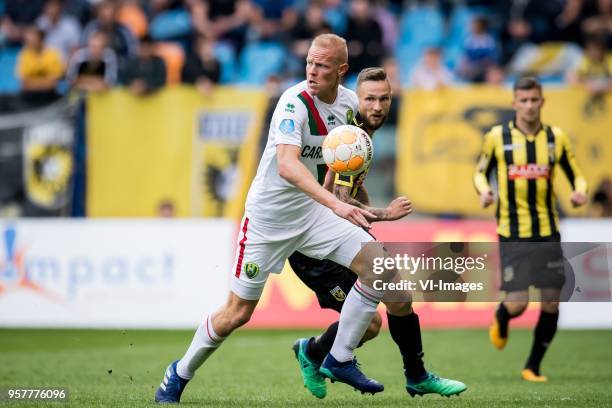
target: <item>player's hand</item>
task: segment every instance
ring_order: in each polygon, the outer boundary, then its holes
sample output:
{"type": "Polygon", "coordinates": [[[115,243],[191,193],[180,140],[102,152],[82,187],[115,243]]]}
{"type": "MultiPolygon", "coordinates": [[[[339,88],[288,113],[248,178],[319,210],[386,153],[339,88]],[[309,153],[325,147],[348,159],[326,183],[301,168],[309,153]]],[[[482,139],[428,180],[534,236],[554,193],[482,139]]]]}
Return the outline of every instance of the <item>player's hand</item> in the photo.
{"type": "Polygon", "coordinates": [[[341,217],[346,219],[354,224],[368,229],[371,228],[371,225],[366,218],[373,220],[378,219],[375,215],[370,212],[338,200],[338,202],[336,206],[333,210],[335,214],[341,217]]]}
{"type": "Polygon", "coordinates": [[[397,197],[390,203],[386,209],[385,220],[391,221],[400,219],[412,213],[412,202],[405,197],[397,197]]]}
{"type": "Polygon", "coordinates": [[[572,204],[574,207],[578,207],[583,205],[587,203],[587,198],[586,194],[575,191],[573,191],[570,198],[572,204]]]}
{"type": "Polygon", "coordinates": [[[491,190],[488,190],[480,194],[480,203],[482,208],[486,208],[494,202],[494,198],[493,194],[491,190]]]}

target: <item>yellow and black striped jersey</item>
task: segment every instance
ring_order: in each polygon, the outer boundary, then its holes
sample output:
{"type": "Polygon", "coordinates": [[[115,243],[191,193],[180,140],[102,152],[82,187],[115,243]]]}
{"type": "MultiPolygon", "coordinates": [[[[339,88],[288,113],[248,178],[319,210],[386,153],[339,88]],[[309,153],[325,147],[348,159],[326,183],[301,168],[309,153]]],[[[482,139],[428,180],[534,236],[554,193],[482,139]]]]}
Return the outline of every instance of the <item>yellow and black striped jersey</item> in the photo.
{"type": "Polygon", "coordinates": [[[545,125],[534,135],[526,135],[511,122],[493,127],[484,137],[481,153],[473,180],[476,190],[480,193],[489,189],[489,176],[496,167],[498,197],[496,213],[498,235],[507,238],[529,238],[546,237],[558,232],[559,225],[553,182],[557,165],[559,165],[568,178],[574,191],[586,193],[587,183],[576,162],[567,134],[559,128],[545,125]]]}
{"type": "MultiPolygon", "coordinates": [[[[358,174],[353,176],[347,176],[336,173],[334,183],[338,185],[349,187],[351,188],[350,193],[350,197],[355,198],[367,175],[370,166],[368,166],[365,170],[358,174]]],[[[361,119],[359,112],[357,112],[351,124],[365,130],[364,123],[361,119]]],[[[372,133],[371,137],[375,136],[372,133]]]]}

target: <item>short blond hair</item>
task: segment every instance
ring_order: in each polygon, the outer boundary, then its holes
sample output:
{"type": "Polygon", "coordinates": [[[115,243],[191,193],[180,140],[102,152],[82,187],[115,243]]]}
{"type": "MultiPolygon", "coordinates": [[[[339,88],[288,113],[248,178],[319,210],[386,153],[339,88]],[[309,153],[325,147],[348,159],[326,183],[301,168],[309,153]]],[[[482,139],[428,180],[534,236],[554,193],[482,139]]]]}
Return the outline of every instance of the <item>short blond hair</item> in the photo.
{"type": "Polygon", "coordinates": [[[315,46],[325,48],[330,48],[338,50],[337,58],[336,58],[339,64],[348,63],[348,53],[347,44],[345,39],[335,34],[329,33],[321,34],[315,37],[311,43],[311,47],[315,46]]]}

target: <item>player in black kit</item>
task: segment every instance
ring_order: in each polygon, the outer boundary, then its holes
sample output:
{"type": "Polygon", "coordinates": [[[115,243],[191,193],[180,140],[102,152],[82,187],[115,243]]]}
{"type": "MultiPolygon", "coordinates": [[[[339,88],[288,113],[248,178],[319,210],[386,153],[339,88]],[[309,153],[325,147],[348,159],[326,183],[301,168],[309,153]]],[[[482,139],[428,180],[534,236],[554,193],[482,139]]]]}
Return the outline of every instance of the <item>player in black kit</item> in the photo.
{"type": "MultiPolygon", "coordinates": [[[[446,396],[454,395],[465,391],[466,387],[463,383],[438,377],[426,371],[424,367],[420,328],[418,316],[411,310],[406,316],[395,316],[387,313],[390,332],[402,355],[407,383],[406,388],[411,396],[435,393],[446,396]]],[[[294,272],[309,288],[315,292],[320,306],[340,312],[345,299],[358,277],[349,269],[329,260],[321,260],[310,258],[298,252],[294,252],[289,258],[289,262],[294,272]]],[[[365,68],[359,75],[357,81],[357,93],[359,100],[359,111],[352,120],[352,124],[363,129],[373,138],[374,131],[383,125],[388,116],[391,104],[391,89],[384,68],[365,68]]],[[[362,185],[369,169],[355,176],[344,176],[328,172],[324,185],[343,201],[367,210],[378,218],[367,221],[390,221],[400,219],[412,212],[412,203],[404,197],[395,198],[386,208],[371,208],[366,188],[362,185]]],[[[298,339],[293,347],[305,385],[314,396],[321,398],[326,397],[326,384],[324,378],[319,372],[319,366],[332,347],[338,328],[338,321],[328,327],[324,333],[316,337],[298,339]]],[[[378,312],[374,317],[361,342],[373,339],[378,333],[383,320],[378,312]]]]}

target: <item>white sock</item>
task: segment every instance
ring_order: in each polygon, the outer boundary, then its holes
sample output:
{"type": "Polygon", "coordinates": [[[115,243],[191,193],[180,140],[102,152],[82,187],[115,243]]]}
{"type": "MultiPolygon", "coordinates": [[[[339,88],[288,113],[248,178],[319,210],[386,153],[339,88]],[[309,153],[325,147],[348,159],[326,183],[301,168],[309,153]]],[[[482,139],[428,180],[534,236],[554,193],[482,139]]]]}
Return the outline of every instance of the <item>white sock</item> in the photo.
{"type": "Polygon", "coordinates": [[[337,334],[330,352],[335,359],[340,362],[345,362],[353,359],[353,351],[358,345],[372,320],[379,302],[382,299],[384,292],[375,290],[364,285],[358,280],[349,293],[343,304],[340,316],[337,334]]]}
{"type": "Polygon", "coordinates": [[[186,353],[177,364],[177,374],[184,379],[191,379],[195,374],[195,372],[219,346],[225,338],[217,335],[213,330],[211,315],[209,315],[196,331],[193,339],[186,353]]]}

